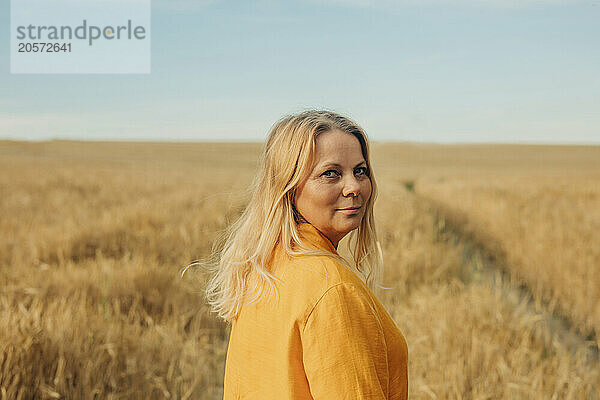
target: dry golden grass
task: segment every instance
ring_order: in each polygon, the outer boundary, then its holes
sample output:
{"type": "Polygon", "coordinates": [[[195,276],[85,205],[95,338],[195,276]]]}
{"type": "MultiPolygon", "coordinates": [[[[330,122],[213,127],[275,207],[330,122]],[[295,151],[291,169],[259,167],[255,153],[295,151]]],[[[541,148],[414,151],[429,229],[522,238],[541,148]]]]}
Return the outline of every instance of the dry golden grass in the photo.
{"type": "Polygon", "coordinates": [[[406,192],[389,188],[382,197],[378,211],[380,215],[395,216],[380,220],[380,228],[386,234],[383,238],[388,284],[394,288],[382,297],[391,313],[405,334],[409,343],[410,377],[410,397],[420,399],[472,398],[476,399],[553,398],[567,399],[600,398],[600,370],[597,360],[589,357],[584,341],[566,342],[552,326],[548,314],[531,306],[519,290],[513,288],[497,273],[492,279],[486,278],[480,258],[467,256],[469,241],[459,240],[446,229],[447,221],[423,199],[406,192]]]}
{"type": "MultiPolygon", "coordinates": [[[[180,270],[194,259],[206,257],[216,236],[240,210],[247,198],[244,192],[256,166],[259,144],[165,144],[57,142],[41,143],[0,142],[0,315],[0,398],[220,399],[228,328],[208,312],[201,293],[206,277],[193,269],[181,279],[180,270]]],[[[418,192],[433,196],[451,187],[452,178],[469,184],[474,163],[489,173],[524,162],[521,147],[515,154],[468,147],[453,149],[437,146],[385,145],[374,144],[374,159],[381,189],[377,212],[386,265],[386,283],[393,288],[380,296],[406,336],[410,349],[410,398],[558,398],[563,399],[600,398],[600,370],[597,361],[586,362],[584,344],[574,350],[543,322],[543,313],[533,308],[504,281],[495,283],[481,275],[477,261],[464,255],[467,243],[446,230],[446,216],[417,194],[404,190],[412,181],[418,192]]],[[[572,148],[556,152],[574,172],[585,169],[591,161],[569,160],[572,148]]],[[[579,228],[563,219],[565,212],[555,215],[565,237],[578,234],[579,228]]],[[[583,212],[589,205],[567,195],[563,202],[583,212]]],[[[499,243],[509,231],[491,231],[484,237],[499,243]]],[[[590,253],[584,242],[573,258],[590,253]]],[[[535,260],[538,253],[530,252],[520,262],[535,260]]],[[[478,215],[467,212],[465,221],[477,221],[478,215]]],[[[582,308],[571,319],[590,316],[582,308]]],[[[530,173],[544,178],[544,167],[530,173]]],[[[457,204],[448,200],[448,209],[457,210],[457,204]]],[[[568,246],[568,239],[553,246],[568,246]]],[[[480,191],[489,190],[480,180],[480,191]]],[[[554,293],[551,284],[543,288],[554,293]]]]}
{"type": "Polygon", "coordinates": [[[532,289],[536,299],[545,302],[573,323],[585,335],[600,337],[600,146],[578,156],[579,164],[588,163],[575,170],[558,170],[570,155],[567,151],[550,156],[550,161],[554,161],[557,170],[543,174],[535,160],[521,170],[502,173],[487,171],[467,177],[456,174],[447,174],[443,180],[428,178],[419,180],[416,184],[416,192],[436,200],[450,219],[465,232],[471,234],[497,258],[515,277],[523,280],[532,289]]]}

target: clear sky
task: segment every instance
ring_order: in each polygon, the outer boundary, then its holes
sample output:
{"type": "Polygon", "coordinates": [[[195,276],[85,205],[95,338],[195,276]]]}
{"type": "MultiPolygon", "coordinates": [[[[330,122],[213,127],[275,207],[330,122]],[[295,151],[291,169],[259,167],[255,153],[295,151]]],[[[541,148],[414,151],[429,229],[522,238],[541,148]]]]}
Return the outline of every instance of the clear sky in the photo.
{"type": "Polygon", "coordinates": [[[328,108],[349,115],[364,127],[372,140],[451,143],[466,142],[558,143],[600,144],[600,0],[578,1],[525,0],[301,1],[255,1],[152,0],[151,53],[151,74],[10,74],[9,36],[10,16],[9,0],[2,0],[0,7],[0,138],[39,140],[56,138],[98,140],[263,141],[271,124],[285,114],[309,108],[328,108]]]}

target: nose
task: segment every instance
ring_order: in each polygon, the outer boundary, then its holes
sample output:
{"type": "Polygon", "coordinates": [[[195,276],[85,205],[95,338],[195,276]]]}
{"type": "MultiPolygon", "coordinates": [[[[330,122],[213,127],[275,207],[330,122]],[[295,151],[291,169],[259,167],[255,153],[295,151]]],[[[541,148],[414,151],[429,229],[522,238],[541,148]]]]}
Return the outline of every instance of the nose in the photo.
{"type": "Polygon", "coordinates": [[[343,188],[342,193],[344,197],[357,197],[360,192],[360,184],[358,180],[354,175],[355,174],[351,174],[346,176],[343,188]]]}

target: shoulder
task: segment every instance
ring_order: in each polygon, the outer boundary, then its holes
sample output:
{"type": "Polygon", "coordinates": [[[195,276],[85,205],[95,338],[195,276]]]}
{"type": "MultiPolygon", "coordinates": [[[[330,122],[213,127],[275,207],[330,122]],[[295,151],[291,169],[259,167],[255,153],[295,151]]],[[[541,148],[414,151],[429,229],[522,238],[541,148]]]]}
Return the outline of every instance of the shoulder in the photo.
{"type": "Polygon", "coordinates": [[[328,289],[315,305],[300,332],[303,352],[303,366],[314,398],[342,398],[348,393],[352,393],[358,398],[383,399],[389,397],[390,367],[385,332],[368,296],[358,287],[350,283],[342,282],[328,289]]]}
{"type": "Polygon", "coordinates": [[[369,297],[366,287],[357,275],[345,265],[332,256],[320,255],[310,255],[295,257],[290,257],[281,249],[274,259],[276,271],[275,275],[282,280],[278,286],[290,301],[295,303],[295,308],[300,314],[301,326],[304,323],[317,304],[343,290],[365,299],[369,297]]]}
{"type": "Polygon", "coordinates": [[[275,266],[277,273],[285,284],[294,285],[312,293],[319,297],[329,289],[341,283],[346,283],[360,286],[362,282],[358,276],[347,266],[333,255],[307,255],[292,257],[280,249],[277,257],[275,257],[275,266]]]}
{"type": "Polygon", "coordinates": [[[350,282],[340,282],[326,290],[310,310],[301,326],[303,334],[310,332],[314,335],[320,336],[325,332],[332,338],[336,337],[348,339],[348,333],[353,332],[352,336],[368,338],[378,332],[383,336],[383,328],[371,296],[360,287],[350,282]]]}

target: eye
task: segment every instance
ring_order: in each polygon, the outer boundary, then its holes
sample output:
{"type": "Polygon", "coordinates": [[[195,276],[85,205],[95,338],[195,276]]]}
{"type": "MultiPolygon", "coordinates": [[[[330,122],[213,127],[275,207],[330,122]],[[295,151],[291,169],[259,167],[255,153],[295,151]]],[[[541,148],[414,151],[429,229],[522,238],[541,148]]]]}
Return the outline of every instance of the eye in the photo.
{"type": "Polygon", "coordinates": [[[359,167],[354,170],[355,175],[362,176],[367,176],[368,174],[368,168],[366,167],[359,167]]]}
{"type": "Polygon", "coordinates": [[[328,170],[324,172],[320,175],[328,178],[336,178],[339,176],[339,172],[335,170],[328,170]]]}

